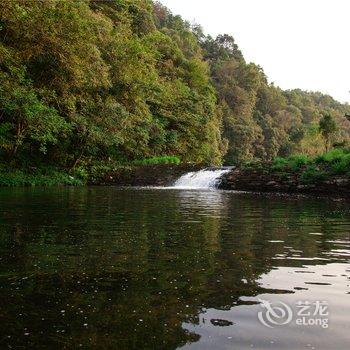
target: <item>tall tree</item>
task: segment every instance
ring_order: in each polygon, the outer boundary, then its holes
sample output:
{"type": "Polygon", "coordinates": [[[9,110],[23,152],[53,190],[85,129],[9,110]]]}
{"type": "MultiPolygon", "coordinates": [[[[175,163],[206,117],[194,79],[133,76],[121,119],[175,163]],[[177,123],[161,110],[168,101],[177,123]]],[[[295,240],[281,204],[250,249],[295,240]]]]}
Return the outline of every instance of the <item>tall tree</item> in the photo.
{"type": "Polygon", "coordinates": [[[334,119],[331,115],[327,114],[321,119],[319,124],[320,130],[325,139],[326,149],[328,151],[330,150],[332,142],[332,138],[335,133],[337,129],[337,127],[336,123],[334,119]]]}

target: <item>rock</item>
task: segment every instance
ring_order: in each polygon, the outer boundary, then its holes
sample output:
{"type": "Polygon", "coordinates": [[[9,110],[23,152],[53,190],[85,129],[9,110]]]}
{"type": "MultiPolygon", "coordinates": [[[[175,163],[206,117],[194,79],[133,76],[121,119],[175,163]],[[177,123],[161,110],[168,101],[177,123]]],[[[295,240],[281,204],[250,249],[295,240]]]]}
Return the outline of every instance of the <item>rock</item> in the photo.
{"type": "Polygon", "coordinates": [[[225,327],[233,325],[234,323],[230,321],[221,319],[211,319],[210,322],[215,326],[225,327]]]}
{"type": "MultiPolygon", "coordinates": [[[[301,182],[299,173],[293,173],[286,176],[280,176],[273,172],[270,173],[265,170],[249,169],[240,169],[236,168],[222,176],[219,186],[220,189],[229,190],[235,190],[259,192],[274,192],[297,193],[303,193],[344,197],[350,197],[350,178],[345,176],[330,176],[324,181],[315,183],[305,184],[301,182]]],[[[193,172],[204,168],[201,166],[186,164],[181,165],[156,165],[124,168],[110,172],[89,182],[93,185],[109,185],[132,186],[168,186],[172,184],[182,175],[188,172],[193,172]]]]}
{"type": "Polygon", "coordinates": [[[337,179],[334,181],[336,184],[337,185],[343,186],[349,184],[349,179],[345,178],[340,178],[338,179],[337,179]]]}

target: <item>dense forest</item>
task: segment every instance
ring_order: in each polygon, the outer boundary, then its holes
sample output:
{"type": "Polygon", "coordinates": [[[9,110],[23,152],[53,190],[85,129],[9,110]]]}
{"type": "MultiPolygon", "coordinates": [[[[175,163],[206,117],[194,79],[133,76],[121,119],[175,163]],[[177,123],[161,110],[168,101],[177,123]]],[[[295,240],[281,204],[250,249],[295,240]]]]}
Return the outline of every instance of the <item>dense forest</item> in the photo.
{"type": "Polygon", "coordinates": [[[63,169],[72,169],[102,162],[127,163],[152,157],[175,156],[186,162],[202,164],[237,164],[258,159],[267,161],[276,157],[300,153],[314,155],[321,153],[336,145],[346,145],[350,138],[350,123],[345,116],[350,113],[350,105],[338,103],[331,96],[298,90],[283,91],[269,82],[261,67],[253,63],[247,63],[231,35],[221,35],[215,38],[205,35],[200,26],[191,24],[174,15],[160,3],[144,0],[2,0],[0,12],[0,157],[2,165],[17,168],[53,166],[63,169]]]}

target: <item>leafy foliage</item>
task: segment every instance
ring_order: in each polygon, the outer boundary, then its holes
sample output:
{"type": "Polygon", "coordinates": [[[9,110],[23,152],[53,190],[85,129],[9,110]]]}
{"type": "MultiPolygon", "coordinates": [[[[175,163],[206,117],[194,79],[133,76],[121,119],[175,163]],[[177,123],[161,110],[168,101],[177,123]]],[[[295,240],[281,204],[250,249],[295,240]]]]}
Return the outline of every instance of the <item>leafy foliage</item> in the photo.
{"type": "Polygon", "coordinates": [[[266,160],[303,153],[312,156],[331,149],[334,143],[345,145],[350,140],[350,122],[343,116],[350,113],[350,105],[343,105],[326,95],[298,90],[284,91],[269,83],[261,67],[246,62],[234,39],[228,35],[220,35],[216,38],[205,36],[199,25],[192,26],[157,2],[146,0],[57,0],[3,0],[0,15],[0,162],[17,169],[40,165],[79,172],[86,177],[86,168],[105,163],[130,164],[167,161],[177,163],[179,158],[184,162],[207,164],[237,164],[249,161],[266,160]]]}
{"type": "Polygon", "coordinates": [[[296,171],[308,164],[310,160],[307,156],[303,155],[295,155],[287,158],[281,158],[279,157],[275,158],[272,164],[272,168],[275,170],[287,170],[296,171]]]}
{"type": "Polygon", "coordinates": [[[55,171],[38,172],[30,173],[25,172],[18,170],[4,173],[0,172],[0,186],[12,187],[15,186],[44,186],[63,185],[67,185],[76,186],[84,184],[84,180],[77,177],[74,177],[66,173],[55,171]]]}
{"type": "Polygon", "coordinates": [[[318,182],[337,175],[343,175],[350,176],[350,149],[335,149],[331,151],[315,157],[308,157],[304,155],[291,156],[286,158],[276,158],[271,165],[271,171],[280,175],[289,174],[299,175],[302,182],[309,184],[318,182]]]}
{"type": "Polygon", "coordinates": [[[350,139],[350,123],[345,117],[346,113],[350,110],[350,106],[340,104],[331,97],[317,92],[308,92],[297,90],[284,91],[269,83],[261,68],[251,63],[247,64],[232,37],[226,36],[214,39],[210,37],[202,38],[202,46],[205,51],[205,56],[210,65],[212,79],[217,92],[219,107],[222,111],[224,128],[223,133],[228,142],[228,151],[225,157],[226,163],[235,164],[245,163],[255,159],[269,161],[278,156],[283,157],[300,153],[311,155],[319,154],[332,148],[333,143],[346,144],[350,139]]]}
{"type": "Polygon", "coordinates": [[[306,184],[312,184],[310,183],[316,184],[321,181],[325,180],[327,177],[327,175],[325,171],[314,165],[312,165],[308,167],[302,172],[300,177],[302,181],[306,184]]]}
{"type": "Polygon", "coordinates": [[[178,157],[174,156],[163,156],[161,157],[154,157],[146,159],[140,160],[136,160],[132,163],[135,165],[148,165],[167,164],[173,164],[177,165],[181,163],[181,161],[178,157]]]}

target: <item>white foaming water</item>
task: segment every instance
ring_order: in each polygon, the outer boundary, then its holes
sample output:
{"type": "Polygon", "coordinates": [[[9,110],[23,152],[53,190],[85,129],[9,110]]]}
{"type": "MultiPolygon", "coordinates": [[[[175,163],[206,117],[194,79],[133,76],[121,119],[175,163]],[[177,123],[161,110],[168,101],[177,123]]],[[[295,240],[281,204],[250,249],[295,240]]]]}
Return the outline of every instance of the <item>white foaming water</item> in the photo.
{"type": "Polygon", "coordinates": [[[173,187],[181,189],[212,189],[216,188],[222,175],[230,171],[230,167],[225,169],[217,169],[215,170],[205,169],[195,172],[191,172],[183,175],[174,183],[173,187]]]}

